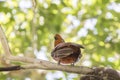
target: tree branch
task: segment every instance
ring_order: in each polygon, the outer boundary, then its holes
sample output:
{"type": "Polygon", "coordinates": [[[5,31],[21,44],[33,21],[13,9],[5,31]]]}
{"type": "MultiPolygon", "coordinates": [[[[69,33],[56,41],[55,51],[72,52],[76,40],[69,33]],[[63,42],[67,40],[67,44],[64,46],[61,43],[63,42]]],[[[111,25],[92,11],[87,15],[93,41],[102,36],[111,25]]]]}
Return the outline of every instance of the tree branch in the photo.
{"type": "Polygon", "coordinates": [[[31,58],[25,57],[23,57],[11,56],[7,58],[10,60],[15,61],[26,62],[31,64],[21,66],[22,68],[27,69],[38,69],[53,70],[57,70],[69,72],[74,73],[84,74],[89,73],[95,71],[92,69],[87,67],[79,66],[72,66],[62,65],[58,65],[58,64],[47,61],[44,60],[31,58]]]}
{"type": "Polygon", "coordinates": [[[11,52],[8,44],[7,41],[6,37],[0,24],[0,38],[2,45],[3,48],[6,55],[6,56],[10,56],[11,54],[11,52]]]}
{"type": "Polygon", "coordinates": [[[9,71],[18,70],[23,69],[19,66],[11,66],[9,67],[0,67],[0,71],[9,71]]]}

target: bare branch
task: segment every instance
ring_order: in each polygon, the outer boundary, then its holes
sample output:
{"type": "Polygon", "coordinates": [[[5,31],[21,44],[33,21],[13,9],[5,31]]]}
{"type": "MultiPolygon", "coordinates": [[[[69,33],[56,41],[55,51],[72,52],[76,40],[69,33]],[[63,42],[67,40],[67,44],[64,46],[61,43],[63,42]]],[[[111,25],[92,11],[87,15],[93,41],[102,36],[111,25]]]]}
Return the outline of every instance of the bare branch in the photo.
{"type": "Polygon", "coordinates": [[[2,44],[2,46],[5,52],[6,56],[10,56],[11,54],[11,52],[8,44],[7,41],[6,37],[0,24],[0,40],[2,44]]]}
{"type": "Polygon", "coordinates": [[[23,69],[19,66],[11,66],[9,67],[0,67],[0,71],[9,71],[18,70],[23,69]]]}
{"type": "Polygon", "coordinates": [[[31,35],[32,47],[32,51],[33,53],[36,48],[37,50],[37,40],[35,36],[36,36],[36,26],[35,25],[37,21],[37,12],[38,14],[37,10],[36,5],[37,7],[37,1],[36,0],[32,0],[32,6],[33,16],[34,16],[31,21],[31,27],[32,25],[31,30],[31,35]]]}
{"type": "Polygon", "coordinates": [[[86,74],[94,71],[94,70],[90,68],[83,66],[85,67],[81,66],[72,66],[62,65],[58,65],[58,64],[43,60],[31,58],[25,57],[10,56],[9,58],[8,56],[8,59],[13,61],[26,62],[31,64],[20,66],[26,69],[38,69],[53,70],[57,70],[69,72],[73,73],[86,74]]]}

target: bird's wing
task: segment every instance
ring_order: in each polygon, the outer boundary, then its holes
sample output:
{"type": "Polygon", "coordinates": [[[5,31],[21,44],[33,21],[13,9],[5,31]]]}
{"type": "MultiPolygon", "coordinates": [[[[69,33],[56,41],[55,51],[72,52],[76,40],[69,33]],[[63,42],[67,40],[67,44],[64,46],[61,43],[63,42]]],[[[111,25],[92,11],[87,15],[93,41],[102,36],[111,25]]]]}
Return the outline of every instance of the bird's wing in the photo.
{"type": "Polygon", "coordinates": [[[72,47],[83,48],[84,50],[84,47],[82,45],[70,42],[66,42],[68,43],[62,43],[58,44],[55,48],[57,51],[57,49],[61,49],[67,47],[72,47]]]}
{"type": "Polygon", "coordinates": [[[74,46],[79,48],[83,48],[84,50],[84,46],[83,46],[79,44],[68,42],[67,44],[71,45],[69,46],[74,46]]]}
{"type": "Polygon", "coordinates": [[[73,50],[70,48],[63,48],[52,52],[52,56],[54,57],[61,58],[66,57],[72,54],[73,54],[73,50]]]}

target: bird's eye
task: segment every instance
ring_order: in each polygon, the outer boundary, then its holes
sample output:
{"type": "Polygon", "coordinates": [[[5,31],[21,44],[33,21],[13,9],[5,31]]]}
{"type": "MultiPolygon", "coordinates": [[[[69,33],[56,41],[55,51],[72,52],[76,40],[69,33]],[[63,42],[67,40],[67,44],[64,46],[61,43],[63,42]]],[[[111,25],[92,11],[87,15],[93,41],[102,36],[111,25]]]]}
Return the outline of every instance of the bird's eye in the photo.
{"type": "Polygon", "coordinates": [[[55,37],[53,38],[56,40],[59,38],[55,37]]]}

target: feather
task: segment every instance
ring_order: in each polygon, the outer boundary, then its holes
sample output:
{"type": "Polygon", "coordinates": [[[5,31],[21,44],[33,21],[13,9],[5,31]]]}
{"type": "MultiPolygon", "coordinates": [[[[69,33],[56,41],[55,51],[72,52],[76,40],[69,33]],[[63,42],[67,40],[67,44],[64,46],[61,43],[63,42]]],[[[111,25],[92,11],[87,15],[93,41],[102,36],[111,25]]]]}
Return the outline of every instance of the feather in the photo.
{"type": "Polygon", "coordinates": [[[60,49],[52,52],[52,56],[61,58],[66,57],[72,54],[73,54],[73,49],[69,48],[62,48],[64,49],[60,49]]]}

